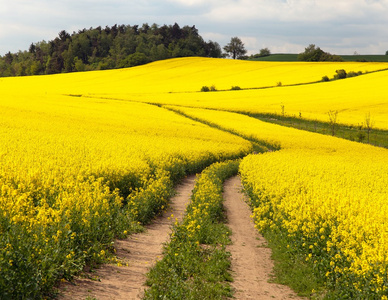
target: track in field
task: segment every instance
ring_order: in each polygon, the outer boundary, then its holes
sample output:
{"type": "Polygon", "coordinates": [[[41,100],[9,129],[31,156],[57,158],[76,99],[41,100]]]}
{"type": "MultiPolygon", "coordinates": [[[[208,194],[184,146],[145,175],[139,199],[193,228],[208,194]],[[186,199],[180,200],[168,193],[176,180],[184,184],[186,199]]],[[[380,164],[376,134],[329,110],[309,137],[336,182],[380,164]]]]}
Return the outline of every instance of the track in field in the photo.
{"type": "Polygon", "coordinates": [[[60,288],[62,294],[58,299],[67,300],[83,300],[87,299],[110,300],[120,300],[141,299],[145,289],[146,273],[162,255],[163,244],[168,240],[171,229],[171,225],[175,222],[175,218],[181,219],[188,203],[195,183],[195,176],[189,176],[183,180],[176,190],[177,194],[171,199],[171,203],[168,211],[158,218],[150,225],[146,227],[146,231],[142,233],[132,235],[124,240],[116,240],[115,245],[116,253],[118,258],[129,265],[120,267],[116,265],[108,264],[102,266],[92,275],[94,280],[83,278],[75,279],[75,285],[68,283],[60,288]],[[173,214],[173,218],[169,217],[173,214]]]}
{"type": "Polygon", "coordinates": [[[273,262],[271,259],[271,249],[266,246],[266,241],[257,231],[254,227],[254,224],[250,217],[251,213],[249,206],[245,203],[240,178],[236,176],[227,180],[224,185],[224,206],[227,214],[228,226],[232,231],[232,244],[226,248],[231,254],[231,264],[233,281],[232,286],[235,291],[235,299],[258,299],[262,300],[271,299],[298,299],[298,297],[289,287],[273,283],[269,283],[273,269],[273,262]]]}
{"type": "MultiPolygon", "coordinates": [[[[82,300],[86,299],[111,300],[141,299],[144,293],[147,272],[162,255],[163,244],[168,240],[171,230],[171,226],[175,219],[181,220],[195,184],[195,176],[190,176],[183,180],[181,184],[177,186],[177,195],[172,198],[169,210],[147,227],[145,232],[132,235],[124,240],[116,240],[115,245],[118,258],[129,266],[120,266],[108,264],[102,266],[94,273],[89,276],[94,279],[78,278],[73,284],[67,283],[61,286],[61,300],[82,300]],[[174,217],[170,218],[172,213],[174,217]]],[[[288,287],[268,282],[271,277],[273,266],[271,258],[271,251],[266,245],[266,241],[258,234],[250,217],[251,211],[245,202],[239,177],[235,176],[225,182],[224,187],[224,204],[227,216],[228,225],[232,231],[232,243],[227,249],[231,254],[231,269],[234,280],[232,284],[236,299],[298,299],[297,295],[288,287]]]]}

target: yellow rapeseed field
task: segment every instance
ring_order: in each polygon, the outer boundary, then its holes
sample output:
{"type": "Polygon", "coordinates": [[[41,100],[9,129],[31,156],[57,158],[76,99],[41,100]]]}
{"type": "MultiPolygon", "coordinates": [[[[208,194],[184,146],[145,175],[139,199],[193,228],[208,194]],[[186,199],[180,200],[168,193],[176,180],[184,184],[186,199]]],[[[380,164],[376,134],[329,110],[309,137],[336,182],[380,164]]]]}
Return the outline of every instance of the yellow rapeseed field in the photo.
{"type": "Polygon", "coordinates": [[[31,93],[63,95],[81,95],[88,97],[191,106],[257,113],[270,113],[281,114],[283,105],[286,116],[297,116],[301,114],[303,118],[328,122],[328,110],[338,110],[338,122],[346,124],[357,125],[365,122],[365,114],[369,112],[376,128],[388,129],[387,107],[388,97],[384,91],[388,77],[388,70],[346,79],[305,85],[304,83],[319,82],[324,75],[332,79],[338,69],[363,73],[388,69],[388,63],[374,62],[254,62],[204,58],[179,58],[164,61],[159,61],[143,66],[125,69],[87,72],[18,78],[4,78],[0,80],[0,86],[7,86],[6,92],[16,90],[20,92],[31,93]],[[202,86],[213,86],[219,91],[215,93],[200,93],[202,86]],[[245,90],[229,91],[233,86],[238,86],[245,90]]]}
{"type": "Polygon", "coordinates": [[[338,69],[364,73],[388,68],[388,63],[339,62],[253,62],[203,58],[180,58],[156,62],[143,66],[127,69],[68,74],[60,74],[41,77],[25,78],[4,78],[1,82],[12,90],[17,90],[20,85],[26,86],[25,91],[35,90],[45,94],[70,94],[91,97],[202,107],[257,113],[270,113],[281,114],[281,107],[284,106],[285,114],[289,116],[300,116],[313,120],[328,121],[328,110],[337,110],[339,123],[358,125],[365,122],[365,114],[369,112],[376,128],[388,129],[387,107],[388,97],[384,91],[388,77],[388,71],[378,72],[347,79],[306,85],[286,86],[320,81],[324,75],[332,79],[338,69]],[[200,93],[201,86],[213,86],[220,91],[216,93],[200,93]],[[230,91],[232,85],[249,90],[230,91]],[[266,89],[259,89],[264,87],[273,87],[266,89]]]}
{"type": "Polygon", "coordinates": [[[60,74],[45,76],[38,76],[22,78],[2,78],[0,84],[5,84],[11,90],[19,90],[20,85],[24,85],[30,89],[49,93],[72,94],[84,94],[115,95],[128,98],[130,94],[144,93],[149,96],[161,93],[182,92],[195,92],[200,90],[203,85],[209,86],[213,85],[220,90],[228,90],[233,86],[239,86],[243,88],[255,88],[275,86],[280,82],[284,85],[296,84],[320,81],[323,76],[333,77],[337,69],[343,69],[347,71],[364,72],[369,72],[388,68],[388,63],[344,62],[340,63],[332,62],[261,62],[193,57],[157,61],[143,66],[123,69],[72,73],[74,74],[60,74]]]}
{"type": "MultiPolygon", "coordinates": [[[[305,85],[276,87],[265,89],[257,89],[233,91],[224,91],[201,93],[165,93],[157,97],[146,94],[130,95],[131,100],[157,103],[219,109],[248,113],[268,113],[281,115],[283,105],[286,116],[297,116],[301,114],[302,118],[329,122],[328,111],[338,111],[338,122],[343,124],[358,125],[365,122],[365,117],[368,112],[374,121],[375,128],[388,129],[388,97],[385,91],[388,78],[388,70],[345,79],[305,85]]],[[[127,98],[124,94],[121,98],[127,98]]]]}
{"type": "Polygon", "coordinates": [[[360,124],[369,112],[376,128],[388,129],[388,97],[385,92],[388,71],[381,71],[347,79],[316,83],[325,75],[332,77],[337,69],[349,71],[374,71],[388,68],[387,63],[292,63],[254,62],[201,58],[179,58],[127,69],[0,79],[0,290],[5,298],[16,298],[21,294],[35,299],[49,293],[57,278],[69,278],[83,267],[86,262],[103,260],[114,236],[122,236],[136,228],[138,222],[145,223],[166,206],[174,182],[186,174],[198,172],[213,162],[242,156],[252,151],[252,145],[247,139],[280,145],[280,151],[246,157],[241,166],[241,173],[245,186],[256,206],[254,214],[258,229],[277,228],[287,233],[292,248],[300,251],[323,272],[332,286],[345,289],[352,295],[387,295],[387,232],[384,218],[387,214],[387,150],[269,124],[229,111],[249,113],[280,113],[283,106],[286,114],[327,121],[328,110],[337,110],[340,123],[360,124]],[[245,138],[221,131],[175,113],[169,109],[179,110],[191,116],[220,126],[245,138]],[[221,91],[200,93],[201,86],[212,86],[221,91]],[[229,91],[233,85],[246,90],[229,91]],[[203,110],[198,108],[211,108],[219,110],[203,110]],[[14,282],[26,282],[20,286],[14,282]]]}
{"type": "Polygon", "coordinates": [[[121,236],[132,229],[137,222],[146,222],[167,205],[172,183],[186,174],[198,171],[213,162],[243,155],[251,150],[251,144],[241,138],[217,130],[180,116],[175,113],[156,106],[140,103],[64,96],[42,92],[27,80],[36,81],[37,77],[11,79],[23,83],[18,89],[2,84],[0,97],[0,298],[17,298],[21,295],[36,299],[49,292],[55,281],[62,277],[69,279],[75,272],[80,271],[87,261],[102,259],[114,236],[121,236]]]}
{"type": "Polygon", "coordinates": [[[316,269],[325,274],[329,286],[342,290],[351,298],[361,294],[363,298],[387,295],[388,275],[388,234],[386,217],[388,213],[387,191],[388,181],[388,150],[332,137],[302,131],[262,122],[256,119],[234,113],[188,108],[175,108],[188,115],[217,125],[255,139],[279,145],[282,150],[258,155],[248,155],[241,163],[240,170],[243,183],[255,207],[253,214],[258,230],[279,229],[286,233],[292,249],[302,252],[308,261],[312,261],[316,269]]]}

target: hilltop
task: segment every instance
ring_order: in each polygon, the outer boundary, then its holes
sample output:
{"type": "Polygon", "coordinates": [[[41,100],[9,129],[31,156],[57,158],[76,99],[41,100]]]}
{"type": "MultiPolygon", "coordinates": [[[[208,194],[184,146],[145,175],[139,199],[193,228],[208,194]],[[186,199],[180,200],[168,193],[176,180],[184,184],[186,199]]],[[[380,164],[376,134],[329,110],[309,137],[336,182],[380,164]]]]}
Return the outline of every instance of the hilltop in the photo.
{"type": "Polygon", "coordinates": [[[181,27],[176,23],[172,25],[165,25],[161,26],[144,24],[140,27],[139,25],[118,25],[92,28],[80,30],[71,34],[62,30],[55,39],[47,42],[43,41],[31,44],[28,51],[20,51],[16,53],[8,53],[0,57],[0,77],[50,74],[80,71],[100,70],[130,67],[144,64],[154,61],[177,57],[201,56],[206,57],[221,57],[221,49],[218,43],[210,41],[206,42],[199,34],[195,26],[185,26],[181,27]]]}
{"type": "MultiPolygon", "coordinates": [[[[388,55],[340,55],[340,56],[344,61],[351,62],[388,62],[388,55]]],[[[257,61],[276,61],[281,62],[279,61],[290,62],[294,62],[298,61],[298,54],[288,53],[275,53],[277,54],[272,54],[268,56],[266,56],[255,58],[251,58],[248,60],[257,61]]]]}

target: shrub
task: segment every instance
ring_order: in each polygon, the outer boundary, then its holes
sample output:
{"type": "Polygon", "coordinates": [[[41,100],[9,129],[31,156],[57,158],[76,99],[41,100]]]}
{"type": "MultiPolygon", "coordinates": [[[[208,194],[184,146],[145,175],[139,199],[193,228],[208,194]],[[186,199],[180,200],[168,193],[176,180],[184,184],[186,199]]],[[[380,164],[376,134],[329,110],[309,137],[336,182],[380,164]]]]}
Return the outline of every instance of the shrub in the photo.
{"type": "Polygon", "coordinates": [[[355,77],[360,75],[363,73],[360,71],[357,72],[351,71],[349,72],[348,72],[346,77],[348,78],[353,77],[355,77]]]}
{"type": "Polygon", "coordinates": [[[217,91],[216,87],[214,86],[216,85],[212,85],[211,87],[210,85],[210,89],[208,86],[204,86],[201,88],[201,92],[217,91]]]}
{"type": "Polygon", "coordinates": [[[345,70],[343,69],[338,69],[340,70],[336,70],[336,73],[338,73],[334,75],[334,79],[342,79],[347,77],[347,74],[345,70]]]}
{"type": "Polygon", "coordinates": [[[363,142],[365,140],[366,136],[364,132],[361,131],[357,133],[357,137],[359,142],[363,142]]]}
{"type": "Polygon", "coordinates": [[[321,81],[325,82],[330,81],[329,77],[325,75],[326,76],[323,76],[321,81]]]}
{"type": "Polygon", "coordinates": [[[242,89],[238,86],[233,86],[232,85],[231,90],[240,90],[242,89]]]}
{"type": "Polygon", "coordinates": [[[271,53],[269,49],[268,48],[264,48],[262,50],[261,48],[259,55],[261,56],[259,57],[269,56],[271,53]]]}

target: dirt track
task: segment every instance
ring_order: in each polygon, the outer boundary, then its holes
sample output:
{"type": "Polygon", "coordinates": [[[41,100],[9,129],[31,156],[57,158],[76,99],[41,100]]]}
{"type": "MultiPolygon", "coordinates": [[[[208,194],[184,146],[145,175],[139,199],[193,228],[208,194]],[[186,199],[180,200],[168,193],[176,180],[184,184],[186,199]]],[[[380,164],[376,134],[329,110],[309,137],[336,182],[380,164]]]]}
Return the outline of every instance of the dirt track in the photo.
{"type": "Polygon", "coordinates": [[[150,268],[154,265],[155,261],[161,258],[163,244],[168,240],[172,224],[176,218],[181,218],[189,201],[195,181],[195,176],[190,176],[183,180],[181,184],[177,187],[177,195],[173,197],[168,211],[154,221],[151,225],[146,227],[146,232],[132,235],[128,238],[124,240],[119,240],[115,242],[115,247],[117,252],[117,256],[124,262],[128,263],[128,267],[108,264],[101,266],[96,273],[90,274],[95,280],[80,278],[75,281],[74,284],[64,284],[61,288],[62,296],[58,299],[67,300],[85,300],[88,296],[90,299],[107,300],[118,300],[141,299],[145,288],[146,274],[150,268]],[[173,218],[169,217],[173,214],[173,218]]]}
{"type": "MultiPolygon", "coordinates": [[[[89,275],[95,279],[78,278],[73,284],[66,283],[61,286],[61,295],[58,299],[67,300],[84,300],[88,297],[100,300],[117,300],[140,299],[144,293],[146,279],[145,275],[157,260],[161,258],[163,243],[167,241],[171,230],[171,225],[177,218],[181,220],[195,183],[195,176],[189,176],[177,188],[177,194],[172,200],[169,210],[147,227],[146,232],[133,235],[124,240],[119,240],[115,242],[118,257],[129,266],[104,265],[95,272],[89,275]],[[175,218],[169,218],[173,213],[175,218]]],[[[272,283],[268,283],[273,269],[273,263],[271,259],[271,250],[266,247],[266,241],[256,231],[250,217],[251,212],[248,206],[244,201],[240,179],[236,176],[226,181],[224,185],[224,205],[227,213],[228,225],[232,230],[232,243],[227,250],[231,252],[232,266],[232,275],[234,279],[232,286],[235,290],[235,299],[297,299],[296,294],[288,287],[272,283]]]]}
{"type": "Polygon", "coordinates": [[[224,205],[226,210],[229,228],[232,230],[232,245],[228,246],[227,250],[231,253],[232,263],[232,275],[234,279],[232,286],[235,290],[235,299],[258,299],[262,300],[271,299],[297,299],[298,297],[291,289],[286,286],[267,282],[271,277],[273,266],[273,262],[271,259],[271,249],[266,246],[266,241],[256,230],[250,217],[251,213],[249,206],[245,203],[240,178],[234,177],[225,182],[224,187],[224,205]]]}

